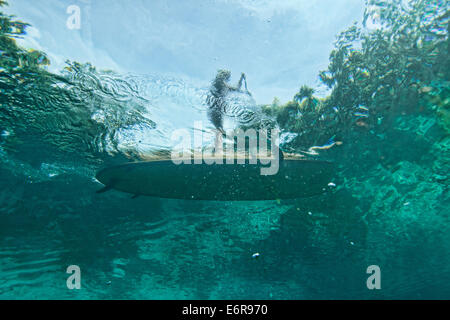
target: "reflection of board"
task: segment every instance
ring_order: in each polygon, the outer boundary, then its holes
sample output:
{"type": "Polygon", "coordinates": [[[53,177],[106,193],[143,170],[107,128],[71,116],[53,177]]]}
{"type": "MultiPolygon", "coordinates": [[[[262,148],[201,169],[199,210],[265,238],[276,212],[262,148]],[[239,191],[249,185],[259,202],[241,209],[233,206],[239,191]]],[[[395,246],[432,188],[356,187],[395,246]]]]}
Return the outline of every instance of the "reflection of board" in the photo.
{"type": "Polygon", "coordinates": [[[331,180],[333,172],[333,164],[327,161],[296,159],[286,159],[279,162],[279,172],[275,175],[261,176],[261,164],[229,164],[183,164],[177,165],[168,159],[155,161],[130,163],[111,167],[102,170],[97,173],[96,178],[106,186],[100,192],[113,189],[137,195],[145,195],[165,198],[230,201],[290,199],[304,197],[323,193],[331,180]]]}

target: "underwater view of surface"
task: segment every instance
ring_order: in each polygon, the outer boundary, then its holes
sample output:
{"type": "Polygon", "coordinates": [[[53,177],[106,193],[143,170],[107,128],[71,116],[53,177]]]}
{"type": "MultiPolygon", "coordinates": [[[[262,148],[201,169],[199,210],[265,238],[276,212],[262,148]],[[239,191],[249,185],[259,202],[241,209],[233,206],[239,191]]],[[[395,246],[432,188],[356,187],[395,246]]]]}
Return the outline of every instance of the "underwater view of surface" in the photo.
{"type": "MultiPolygon", "coordinates": [[[[450,91],[449,0],[374,0],[316,1],[220,0],[179,2],[164,0],[135,1],[113,0],[0,0],[0,299],[450,299],[450,91]],[[273,193],[266,201],[219,201],[141,196],[115,190],[98,193],[105,186],[96,179],[99,170],[126,163],[166,158],[176,146],[171,134],[180,128],[193,133],[201,121],[204,138],[200,150],[214,145],[220,130],[265,129],[280,130],[279,147],[283,154],[322,163],[333,163],[333,171],[326,188],[318,194],[286,199],[273,193]],[[77,266],[81,273],[81,289],[70,288],[68,266],[77,266]],[[375,287],[370,287],[372,270],[379,274],[375,287]]],[[[230,178],[219,187],[228,194],[237,189],[246,176],[230,178]]],[[[189,186],[196,177],[186,176],[186,194],[190,194],[189,186]]],[[[161,184],[178,191],[173,179],[161,184]]]]}

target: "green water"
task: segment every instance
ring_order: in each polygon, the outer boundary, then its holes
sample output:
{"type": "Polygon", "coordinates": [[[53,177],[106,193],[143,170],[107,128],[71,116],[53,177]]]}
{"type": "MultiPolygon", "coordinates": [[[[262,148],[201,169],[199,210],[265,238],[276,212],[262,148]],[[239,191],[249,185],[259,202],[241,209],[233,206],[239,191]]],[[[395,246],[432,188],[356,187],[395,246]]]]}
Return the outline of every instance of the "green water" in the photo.
{"type": "MultiPolygon", "coordinates": [[[[165,147],[163,138],[170,132],[170,115],[176,109],[147,111],[146,106],[163,93],[172,92],[183,105],[195,105],[205,93],[173,79],[124,75],[111,71],[99,71],[93,65],[68,62],[66,69],[57,75],[45,70],[50,61],[43,52],[22,49],[12,40],[23,33],[24,26],[5,14],[0,15],[0,289],[0,299],[394,299],[450,299],[450,239],[449,178],[450,156],[448,1],[421,1],[368,1],[377,9],[365,12],[364,22],[376,15],[383,27],[371,29],[363,25],[351,27],[338,36],[327,70],[318,73],[331,92],[326,98],[314,97],[314,91],[303,86],[288,104],[275,103],[259,106],[269,125],[276,126],[294,137],[281,145],[285,151],[307,154],[335,162],[334,189],[322,195],[289,201],[235,202],[188,201],[140,197],[136,199],[117,191],[101,194],[94,193],[102,187],[94,178],[96,172],[106,166],[142,159],[148,150],[141,144],[139,130],[147,130],[152,152],[157,152],[165,147]],[[77,264],[81,270],[81,290],[68,290],[66,268],[77,264]],[[367,267],[378,265],[381,271],[381,290],[367,289],[367,267]],[[313,146],[331,146],[319,150],[313,146]]],[[[192,114],[205,115],[204,109],[191,107],[192,114]]]]}

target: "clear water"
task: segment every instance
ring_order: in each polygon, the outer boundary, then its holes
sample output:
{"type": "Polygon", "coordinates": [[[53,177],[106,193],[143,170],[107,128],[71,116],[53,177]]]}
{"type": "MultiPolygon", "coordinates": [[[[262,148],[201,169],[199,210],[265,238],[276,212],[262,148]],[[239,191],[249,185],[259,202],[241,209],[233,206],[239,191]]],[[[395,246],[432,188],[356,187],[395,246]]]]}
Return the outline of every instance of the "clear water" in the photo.
{"type": "Polygon", "coordinates": [[[183,5],[165,1],[139,1],[132,6],[123,1],[42,1],[38,4],[16,0],[8,6],[1,0],[0,61],[0,299],[450,299],[450,245],[449,174],[450,154],[448,1],[428,0],[402,1],[314,1],[194,1],[183,5]],[[117,191],[95,194],[103,186],[93,177],[100,168],[166,153],[174,146],[169,135],[178,128],[193,129],[195,120],[205,123],[205,146],[214,142],[213,127],[208,120],[206,99],[216,72],[220,68],[231,69],[234,82],[244,70],[252,96],[236,92],[227,96],[226,128],[273,126],[282,129],[281,149],[336,162],[335,189],[322,195],[303,199],[256,202],[188,201],[131,196],[117,191]],[[81,290],[68,290],[66,268],[77,264],[81,270],[81,290]],[[381,290],[367,289],[367,268],[374,264],[381,268],[381,290]],[[67,21],[75,11],[66,11],[71,4],[81,9],[80,29],[68,28],[67,21]]]}

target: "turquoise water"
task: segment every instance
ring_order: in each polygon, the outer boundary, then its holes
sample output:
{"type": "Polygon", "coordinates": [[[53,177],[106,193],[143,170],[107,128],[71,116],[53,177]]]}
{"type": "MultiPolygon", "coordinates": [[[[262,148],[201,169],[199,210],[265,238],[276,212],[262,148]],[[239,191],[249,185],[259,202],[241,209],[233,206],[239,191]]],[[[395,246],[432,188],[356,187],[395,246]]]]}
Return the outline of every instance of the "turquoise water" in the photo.
{"type": "Polygon", "coordinates": [[[358,24],[342,31],[335,44],[327,67],[316,71],[325,90],[302,87],[285,103],[278,101],[257,102],[258,96],[239,93],[227,95],[226,127],[278,127],[282,132],[281,147],[284,151],[335,161],[334,188],[322,195],[292,200],[238,202],[191,201],[145,197],[131,199],[131,195],[116,191],[100,194],[95,193],[103,186],[93,177],[100,168],[168,153],[173,146],[170,135],[177,128],[194,128],[194,121],[204,121],[209,145],[215,139],[208,119],[206,98],[214,72],[203,82],[165,74],[140,74],[117,70],[106,71],[89,64],[70,61],[58,72],[51,70],[55,58],[43,51],[24,50],[15,40],[28,37],[20,12],[13,12],[17,17],[1,14],[0,50],[0,299],[446,299],[450,298],[450,218],[449,201],[450,129],[449,102],[448,1],[370,1],[358,24]],[[68,290],[66,268],[75,264],[81,269],[81,290],[68,290]],[[381,289],[369,290],[367,267],[378,265],[381,273],[381,289]]]}

